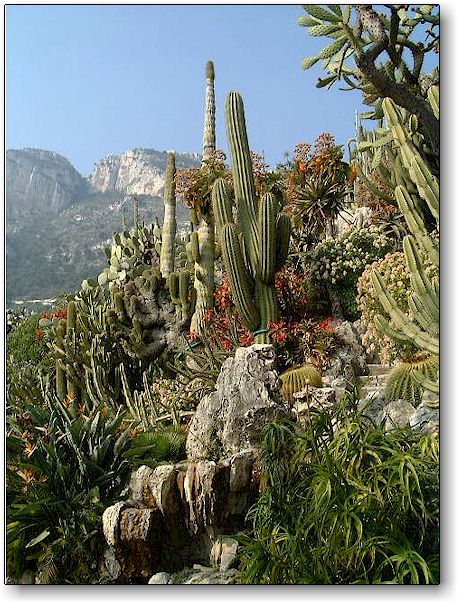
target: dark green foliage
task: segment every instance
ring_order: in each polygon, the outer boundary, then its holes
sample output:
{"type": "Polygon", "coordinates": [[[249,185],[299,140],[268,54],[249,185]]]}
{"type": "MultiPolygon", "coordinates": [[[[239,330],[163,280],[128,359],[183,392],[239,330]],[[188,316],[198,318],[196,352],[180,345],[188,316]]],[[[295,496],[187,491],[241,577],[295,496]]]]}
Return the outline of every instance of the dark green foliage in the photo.
{"type": "Polygon", "coordinates": [[[119,413],[110,419],[105,417],[104,409],[95,410],[90,416],[84,416],[76,410],[64,406],[48,386],[31,391],[21,407],[12,407],[7,417],[8,434],[7,449],[7,574],[18,579],[26,567],[39,574],[42,583],[84,583],[89,581],[88,573],[98,574],[90,565],[97,562],[103,542],[101,531],[101,516],[105,508],[117,501],[129,473],[130,464],[122,457],[128,445],[130,428],[123,427],[123,415],[119,413]]]}
{"type": "Polygon", "coordinates": [[[438,438],[432,434],[420,435],[410,431],[393,431],[389,433],[365,427],[350,398],[338,411],[337,424],[332,425],[331,418],[323,412],[314,412],[309,430],[303,431],[296,424],[271,422],[264,427],[261,466],[262,496],[248,514],[253,523],[252,536],[240,538],[245,545],[242,551],[241,583],[258,584],[313,584],[390,583],[405,584],[438,582],[439,528],[439,453],[438,438]]]}
{"type": "Polygon", "coordinates": [[[9,333],[6,339],[6,355],[8,359],[10,356],[14,364],[22,364],[29,363],[35,367],[39,366],[44,360],[47,352],[47,348],[41,336],[41,331],[39,328],[40,315],[36,314],[28,317],[9,333]]]}

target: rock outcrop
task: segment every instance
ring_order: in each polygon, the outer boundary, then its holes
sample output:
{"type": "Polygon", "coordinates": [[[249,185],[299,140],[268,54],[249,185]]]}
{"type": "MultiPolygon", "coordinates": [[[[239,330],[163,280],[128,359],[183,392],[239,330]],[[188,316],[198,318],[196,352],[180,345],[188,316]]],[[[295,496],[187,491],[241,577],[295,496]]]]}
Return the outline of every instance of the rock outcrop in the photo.
{"type": "MultiPolygon", "coordinates": [[[[89,182],[94,189],[101,192],[116,191],[128,195],[147,195],[155,197],[162,195],[167,157],[167,152],[161,152],[150,149],[133,149],[118,155],[110,155],[96,162],[94,169],[89,178],[89,182]]],[[[200,161],[198,154],[186,153],[177,153],[176,158],[177,168],[184,168],[192,166],[198,166],[200,161]]]]}
{"type": "Polygon", "coordinates": [[[190,425],[187,441],[187,455],[190,460],[209,459],[216,455],[227,456],[235,454],[242,450],[257,448],[261,430],[267,421],[276,418],[291,417],[282,394],[280,379],[274,367],[275,361],[275,351],[272,345],[255,344],[249,347],[237,349],[234,357],[227,359],[223,365],[216,383],[216,390],[201,401],[190,425]]]}
{"type": "Polygon", "coordinates": [[[20,150],[6,150],[6,194],[7,216],[10,220],[30,214],[56,214],[77,202],[88,193],[88,186],[86,181],[66,158],[54,152],[38,149],[27,148],[20,150]]]}

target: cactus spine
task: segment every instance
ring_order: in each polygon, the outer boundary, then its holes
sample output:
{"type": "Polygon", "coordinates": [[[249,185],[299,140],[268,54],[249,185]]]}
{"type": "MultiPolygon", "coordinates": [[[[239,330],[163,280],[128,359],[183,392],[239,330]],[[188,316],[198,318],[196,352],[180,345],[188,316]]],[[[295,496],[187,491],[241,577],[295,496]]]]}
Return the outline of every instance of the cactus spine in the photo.
{"type": "Polygon", "coordinates": [[[213,186],[213,201],[218,224],[221,232],[222,256],[229,278],[236,307],[246,326],[255,334],[255,343],[266,343],[268,339],[268,323],[277,321],[278,311],[274,285],[275,271],[281,267],[287,257],[290,234],[290,219],[286,216],[278,214],[277,203],[272,193],[267,193],[259,200],[256,193],[252,165],[246,129],[243,102],[238,92],[232,92],[227,96],[226,109],[226,122],[233,169],[233,176],[238,222],[237,226],[233,221],[232,210],[225,184],[222,180],[218,180],[213,186]]]}
{"type": "MultiPolygon", "coordinates": [[[[194,287],[196,291],[196,306],[191,322],[190,331],[198,333],[202,333],[204,326],[204,313],[214,306],[214,298],[215,228],[212,206],[210,203],[208,209],[202,208],[193,219],[197,219],[197,226],[192,244],[192,251],[195,262],[195,271],[194,287]]],[[[205,108],[203,142],[202,168],[211,160],[216,148],[215,119],[215,98],[214,83],[215,75],[213,62],[209,61],[206,66],[206,85],[205,108]]]]}
{"type": "Polygon", "coordinates": [[[176,232],[176,207],[175,184],[175,176],[176,170],[175,153],[169,150],[167,157],[167,162],[164,192],[164,218],[162,230],[162,236],[160,252],[160,268],[162,276],[165,278],[174,271],[174,256],[176,232]]]}
{"type": "MultiPolygon", "coordinates": [[[[404,252],[410,271],[412,293],[408,301],[412,317],[410,321],[398,307],[393,298],[386,290],[385,284],[380,274],[375,270],[372,275],[372,281],[382,305],[392,322],[381,316],[376,317],[375,324],[388,335],[400,340],[411,340],[420,350],[428,352],[435,356],[439,356],[439,286],[437,277],[432,279],[427,275],[419,250],[423,251],[434,266],[439,266],[439,251],[437,241],[429,236],[422,217],[418,210],[416,202],[404,186],[398,185],[395,190],[396,199],[412,234],[406,236],[403,242],[404,252]]],[[[420,197],[425,200],[432,214],[438,222],[439,216],[439,192],[438,181],[431,173],[409,138],[408,134],[401,122],[399,113],[390,99],[385,99],[382,104],[385,115],[388,122],[395,142],[398,146],[398,153],[404,167],[409,173],[420,197]]],[[[421,385],[424,379],[418,374],[421,385]]]]}

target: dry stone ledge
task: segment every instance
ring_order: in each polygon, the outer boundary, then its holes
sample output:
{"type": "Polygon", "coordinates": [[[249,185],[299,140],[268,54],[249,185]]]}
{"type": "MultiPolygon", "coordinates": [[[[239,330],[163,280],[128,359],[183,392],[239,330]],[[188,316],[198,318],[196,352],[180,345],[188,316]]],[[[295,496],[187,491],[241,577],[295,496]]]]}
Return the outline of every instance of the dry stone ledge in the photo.
{"type": "Polygon", "coordinates": [[[336,335],[340,339],[341,343],[337,350],[333,353],[328,367],[325,371],[323,376],[329,383],[338,378],[346,385],[348,389],[352,387],[357,377],[368,374],[368,368],[366,360],[366,353],[356,326],[351,322],[337,320],[333,322],[333,328],[336,335]]]}
{"type": "Polygon", "coordinates": [[[228,457],[246,449],[255,449],[259,446],[261,429],[270,419],[291,417],[282,393],[280,379],[274,367],[275,361],[275,353],[273,345],[255,344],[249,347],[236,349],[235,356],[226,360],[217,379],[215,392],[208,395],[201,401],[190,424],[186,446],[188,458],[194,460],[228,457]]]}
{"type": "Polygon", "coordinates": [[[389,431],[394,429],[406,427],[410,425],[410,418],[416,411],[414,406],[410,402],[400,399],[398,400],[391,401],[385,405],[383,418],[385,431],[389,431]]]}

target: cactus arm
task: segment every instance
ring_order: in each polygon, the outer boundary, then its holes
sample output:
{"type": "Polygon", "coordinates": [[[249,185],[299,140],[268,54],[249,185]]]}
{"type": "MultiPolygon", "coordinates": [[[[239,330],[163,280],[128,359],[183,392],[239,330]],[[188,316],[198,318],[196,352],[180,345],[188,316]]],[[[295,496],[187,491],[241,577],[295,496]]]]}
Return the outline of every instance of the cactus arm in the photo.
{"type": "Polygon", "coordinates": [[[257,225],[257,216],[256,193],[252,165],[245,123],[244,108],[242,99],[238,92],[229,92],[226,103],[226,123],[234,177],[234,187],[239,224],[243,233],[250,260],[250,272],[254,277],[258,264],[258,257],[259,243],[257,225]]]}
{"type": "Polygon", "coordinates": [[[258,238],[260,242],[259,265],[257,276],[262,282],[270,285],[273,284],[276,259],[275,257],[276,245],[276,204],[273,194],[267,193],[262,198],[259,205],[258,220],[258,238]]]}
{"type": "Polygon", "coordinates": [[[164,218],[162,232],[162,238],[160,252],[160,271],[165,279],[174,269],[174,258],[176,231],[176,207],[175,184],[176,163],[175,162],[175,153],[171,151],[167,156],[167,162],[164,192],[164,218]]]}
{"type": "Polygon", "coordinates": [[[224,262],[227,269],[234,301],[237,309],[247,328],[253,331],[259,327],[260,321],[260,316],[257,308],[252,298],[249,276],[244,265],[238,239],[234,225],[224,225],[222,232],[222,253],[224,262]]]}
{"type": "Polygon", "coordinates": [[[215,220],[217,228],[220,232],[224,224],[229,224],[234,222],[233,217],[231,201],[224,180],[220,178],[215,181],[212,190],[212,204],[213,204],[215,220]]]}
{"type": "Polygon", "coordinates": [[[280,214],[277,219],[276,231],[277,229],[276,238],[276,269],[280,269],[284,264],[288,256],[289,247],[291,231],[291,222],[290,217],[285,214],[280,214]]]}

